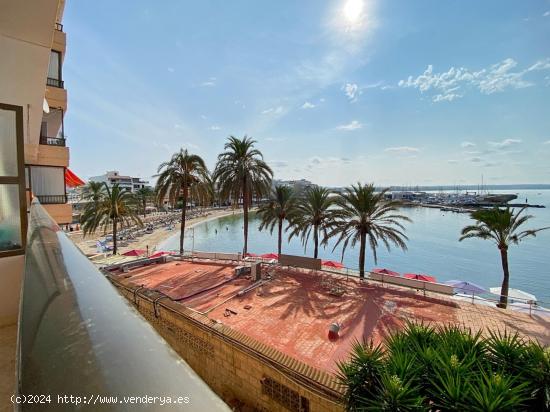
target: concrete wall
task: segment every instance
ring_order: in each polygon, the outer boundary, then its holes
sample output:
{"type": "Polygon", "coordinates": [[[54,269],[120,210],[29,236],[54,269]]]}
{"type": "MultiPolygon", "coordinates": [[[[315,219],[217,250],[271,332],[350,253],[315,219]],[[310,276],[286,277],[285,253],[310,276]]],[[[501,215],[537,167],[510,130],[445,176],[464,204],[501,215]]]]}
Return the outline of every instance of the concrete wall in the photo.
{"type": "Polygon", "coordinates": [[[0,327],[8,325],[15,324],[17,321],[19,305],[19,300],[21,284],[21,280],[24,264],[24,256],[20,255],[18,256],[4,257],[0,259],[0,280],[1,284],[0,291],[0,327]]]}
{"type": "Polygon", "coordinates": [[[232,406],[241,403],[260,411],[318,411],[322,412],[343,411],[343,405],[339,402],[340,392],[334,389],[334,377],[325,372],[316,370],[273,349],[269,350],[270,355],[257,349],[258,343],[227,327],[212,322],[205,317],[166,299],[158,302],[155,311],[153,300],[160,295],[145,297],[138,293],[134,298],[134,291],[111,279],[120,292],[132,302],[136,299],[136,307],[178,353],[201,377],[216,393],[232,406]],[[266,394],[266,384],[270,381],[274,382],[278,392],[283,391],[283,397],[298,400],[295,409],[284,405],[272,395],[266,394]],[[312,383],[311,375],[327,382],[326,387],[318,383],[312,383]],[[289,364],[276,361],[284,358],[291,359],[289,364]],[[310,371],[305,373],[301,376],[300,371],[310,371]],[[302,409],[298,408],[301,402],[302,409]],[[307,405],[307,409],[302,406],[307,405]]]}

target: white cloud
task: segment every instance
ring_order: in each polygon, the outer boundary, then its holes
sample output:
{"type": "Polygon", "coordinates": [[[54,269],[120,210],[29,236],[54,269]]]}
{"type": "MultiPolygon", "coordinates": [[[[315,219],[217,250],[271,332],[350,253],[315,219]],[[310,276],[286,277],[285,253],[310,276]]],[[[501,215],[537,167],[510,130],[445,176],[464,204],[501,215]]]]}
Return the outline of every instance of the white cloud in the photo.
{"type": "Polygon", "coordinates": [[[360,121],[354,120],[350,122],[350,123],[337,126],[337,128],[335,129],[349,131],[353,131],[359,129],[360,129],[364,126],[359,122],[360,121]]]}
{"type": "Polygon", "coordinates": [[[407,154],[414,154],[420,152],[420,149],[418,148],[406,146],[399,146],[397,147],[390,147],[383,150],[386,152],[394,153],[407,154]]]}
{"type": "Polygon", "coordinates": [[[212,87],[216,85],[216,77],[210,77],[208,80],[201,83],[200,86],[205,87],[212,87]]]}
{"type": "Polygon", "coordinates": [[[492,141],[488,142],[490,146],[494,147],[499,149],[508,147],[522,142],[522,140],[518,139],[504,139],[503,141],[497,142],[492,141]]]}
{"type": "Polygon", "coordinates": [[[546,11],[543,15],[543,17],[547,17],[550,16],[550,11],[546,11]]]}
{"type": "Polygon", "coordinates": [[[423,73],[415,78],[411,75],[405,80],[400,80],[397,86],[405,88],[417,88],[421,93],[434,92],[432,98],[433,102],[453,101],[464,96],[468,88],[477,88],[482,94],[492,94],[510,88],[523,88],[533,86],[533,82],[523,78],[530,72],[550,69],[550,58],[540,60],[526,69],[516,70],[518,64],[513,58],[508,58],[500,62],[478,71],[472,71],[463,67],[458,68],[452,67],[447,72],[434,73],[433,65],[429,65],[423,73]]]}
{"type": "Polygon", "coordinates": [[[459,162],[458,160],[454,159],[450,159],[446,161],[450,164],[455,164],[459,162]]]}
{"type": "Polygon", "coordinates": [[[213,125],[208,128],[213,131],[221,130],[221,127],[216,125],[213,125]]]}
{"type": "Polygon", "coordinates": [[[278,107],[269,108],[262,111],[261,113],[267,115],[267,114],[274,115],[279,115],[283,113],[284,109],[282,106],[278,106],[278,107]]]}
{"type": "Polygon", "coordinates": [[[550,145],[550,140],[543,142],[544,145],[550,145]]]}
{"type": "Polygon", "coordinates": [[[472,157],[468,159],[471,162],[478,163],[483,161],[483,159],[479,157],[472,157]]]}
{"type": "Polygon", "coordinates": [[[201,119],[205,120],[208,118],[206,117],[208,116],[204,115],[199,116],[201,117],[201,119]]]}
{"type": "Polygon", "coordinates": [[[360,92],[357,84],[353,83],[346,83],[342,88],[345,94],[351,102],[353,102],[357,100],[358,94],[360,94],[360,92]]]}
{"type": "Polygon", "coordinates": [[[474,147],[476,146],[476,144],[468,141],[465,141],[461,143],[461,147],[463,148],[474,147]]]}
{"type": "Polygon", "coordinates": [[[175,69],[172,67],[168,67],[167,70],[168,72],[173,73],[175,72],[175,69]]]}
{"type": "Polygon", "coordinates": [[[303,109],[311,109],[316,107],[316,105],[307,101],[300,107],[303,109]]]}

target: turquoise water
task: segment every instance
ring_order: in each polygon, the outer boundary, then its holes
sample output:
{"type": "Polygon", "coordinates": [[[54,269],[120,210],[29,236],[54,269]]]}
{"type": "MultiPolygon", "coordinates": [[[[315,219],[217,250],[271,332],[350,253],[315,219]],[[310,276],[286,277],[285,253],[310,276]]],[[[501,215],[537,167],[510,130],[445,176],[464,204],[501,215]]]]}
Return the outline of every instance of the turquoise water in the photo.
{"type": "MultiPolygon", "coordinates": [[[[402,213],[414,221],[406,225],[406,233],[409,238],[407,251],[393,249],[389,252],[384,248],[378,248],[378,264],[375,265],[371,251],[367,252],[366,268],[383,267],[401,272],[426,273],[434,276],[440,281],[455,279],[472,281],[485,287],[500,286],[502,275],[500,255],[496,247],[488,241],[470,239],[459,243],[460,229],[472,222],[468,214],[460,214],[425,208],[403,208],[402,213]]],[[[535,294],[540,301],[550,303],[550,230],[538,233],[536,238],[528,238],[517,246],[511,246],[509,252],[511,279],[511,286],[535,294]]],[[[194,249],[204,251],[235,252],[241,251],[243,242],[242,225],[242,215],[236,215],[202,223],[187,231],[185,242],[186,250],[194,245],[194,249]]],[[[525,227],[534,228],[550,226],[550,190],[508,191],[518,194],[517,202],[525,202],[526,197],[531,204],[544,204],[546,209],[528,209],[528,213],[536,217],[525,227]]],[[[259,221],[251,216],[249,232],[249,251],[255,253],[276,252],[277,245],[276,233],[258,232],[259,221]]],[[[291,243],[283,242],[283,253],[312,256],[313,246],[309,244],[306,252],[298,239],[292,239],[291,243]]],[[[334,241],[328,247],[319,249],[321,259],[341,260],[341,248],[332,251],[334,241]]],[[[358,268],[358,249],[347,249],[343,261],[347,267],[358,268]]],[[[167,241],[164,247],[170,249],[178,249],[178,237],[176,236],[167,241]]]]}

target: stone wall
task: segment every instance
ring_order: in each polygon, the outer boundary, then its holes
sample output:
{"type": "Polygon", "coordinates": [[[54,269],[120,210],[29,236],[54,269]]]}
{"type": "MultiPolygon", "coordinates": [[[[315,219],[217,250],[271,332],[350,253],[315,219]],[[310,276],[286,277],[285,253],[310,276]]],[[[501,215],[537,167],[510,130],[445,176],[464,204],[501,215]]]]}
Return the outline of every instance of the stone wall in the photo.
{"type": "Polygon", "coordinates": [[[343,411],[343,407],[340,402],[341,388],[336,382],[334,376],[328,373],[311,367],[241,333],[180,305],[157,293],[143,289],[133,289],[119,282],[112,276],[111,281],[127,299],[134,303],[139,311],[178,353],[218,395],[231,405],[240,404],[261,411],[318,411],[322,412],[343,411]]]}

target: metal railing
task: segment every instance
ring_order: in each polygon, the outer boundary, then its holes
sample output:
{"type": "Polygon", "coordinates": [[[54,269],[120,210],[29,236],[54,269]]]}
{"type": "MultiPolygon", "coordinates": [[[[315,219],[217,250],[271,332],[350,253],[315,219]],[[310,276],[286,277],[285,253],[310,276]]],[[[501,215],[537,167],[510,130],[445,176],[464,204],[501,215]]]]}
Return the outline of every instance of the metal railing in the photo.
{"type": "Polygon", "coordinates": [[[56,137],[40,136],[39,144],[44,145],[58,146],[65,147],[66,145],[66,138],[64,137],[56,137]]]}
{"type": "Polygon", "coordinates": [[[63,30],[63,24],[59,23],[56,22],[55,25],[55,29],[62,32],[63,30]]]}
{"type": "Polygon", "coordinates": [[[64,88],[64,81],[59,79],[56,79],[48,77],[46,82],[47,86],[49,86],[59,88],[64,88]]]}
{"type": "MultiPolygon", "coordinates": [[[[170,410],[208,411],[230,411],[228,407],[170,347],[154,329],[77,248],[35,199],[31,205],[19,323],[19,335],[17,351],[17,396],[34,399],[50,396],[52,410],[82,408],[83,404],[95,404],[90,410],[128,410],[136,406],[125,403],[140,403],[139,409],[147,408],[154,411],[161,407],[159,399],[171,398],[170,410]]],[[[36,399],[33,404],[24,403],[16,404],[16,410],[36,410],[36,399]]]]}
{"type": "Polygon", "coordinates": [[[67,196],[65,195],[34,195],[34,197],[38,199],[41,204],[63,204],[67,203],[67,196]]]}

